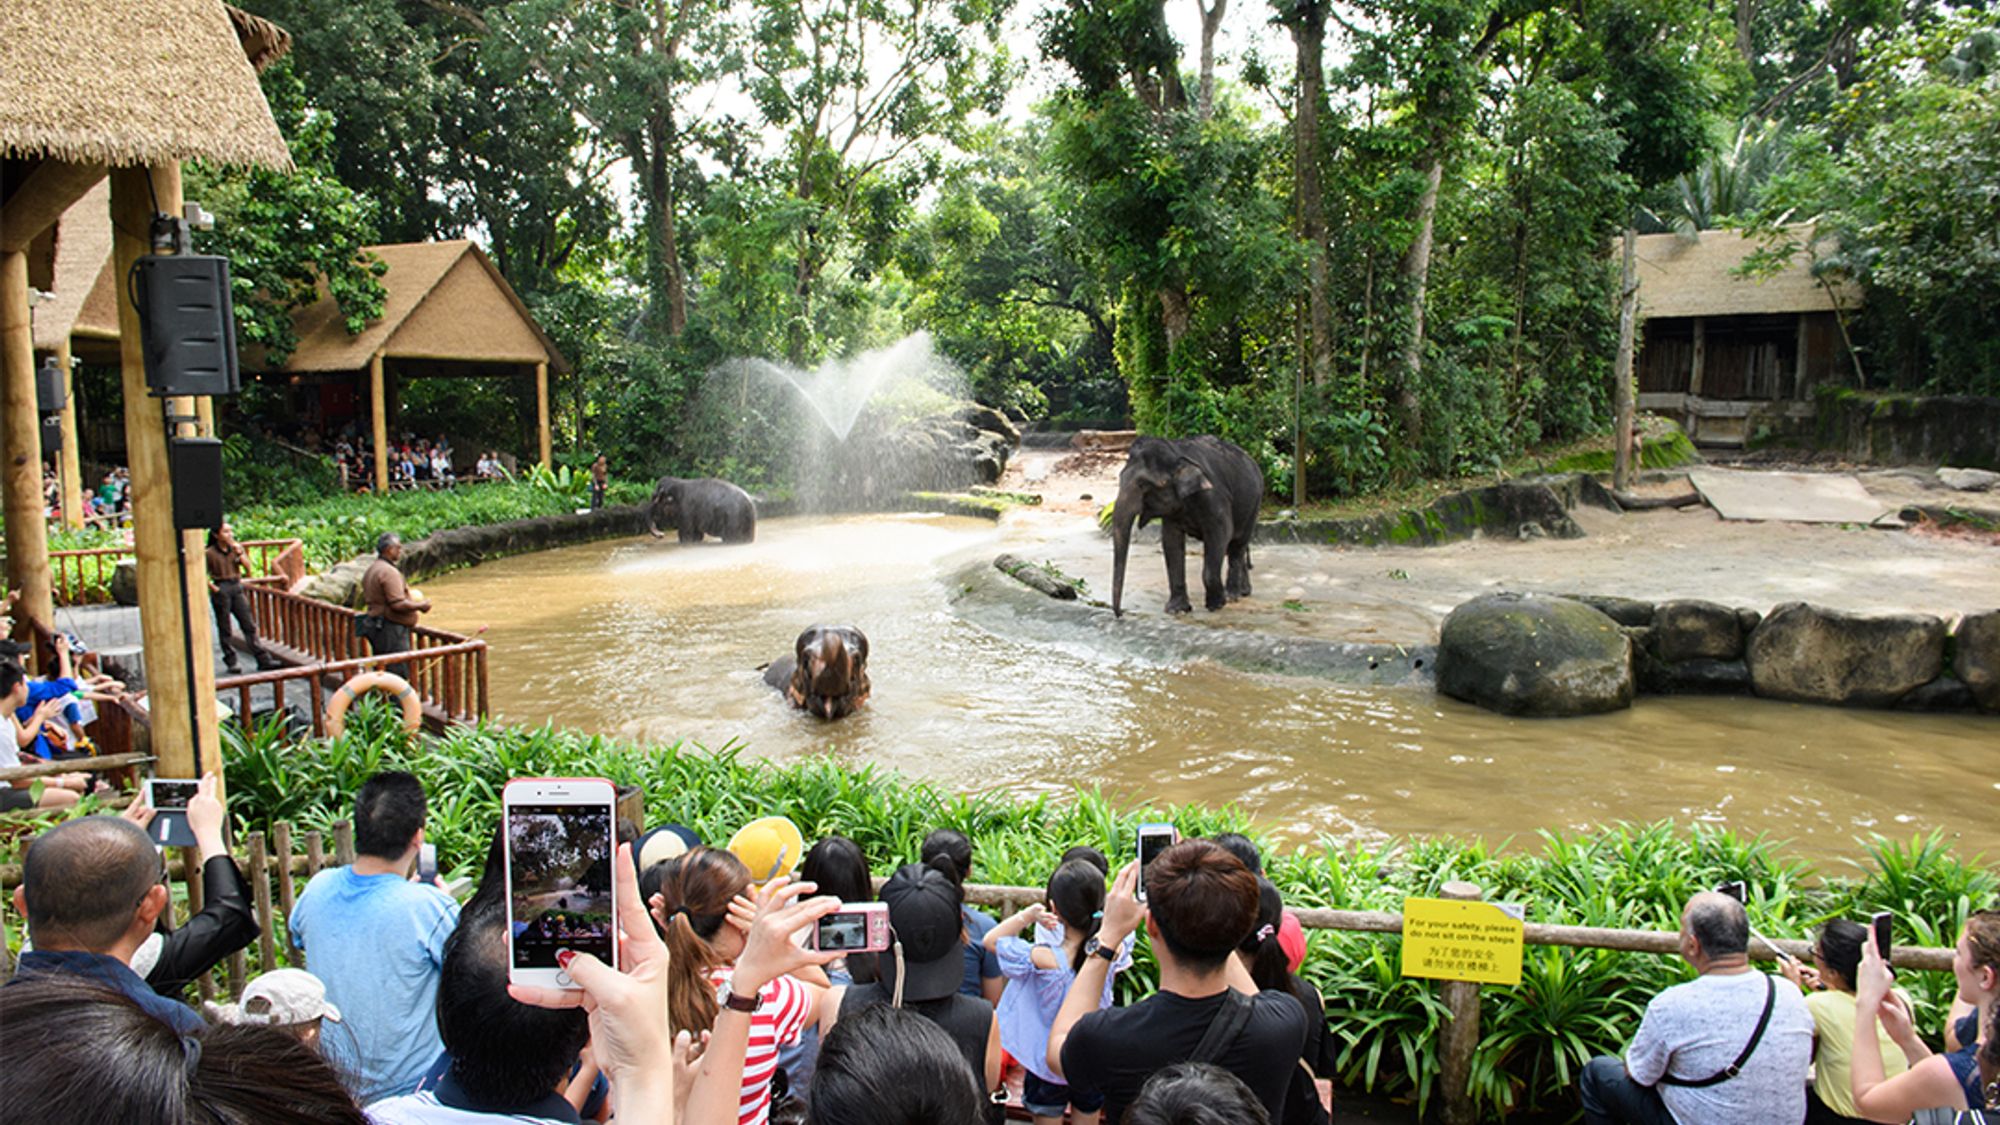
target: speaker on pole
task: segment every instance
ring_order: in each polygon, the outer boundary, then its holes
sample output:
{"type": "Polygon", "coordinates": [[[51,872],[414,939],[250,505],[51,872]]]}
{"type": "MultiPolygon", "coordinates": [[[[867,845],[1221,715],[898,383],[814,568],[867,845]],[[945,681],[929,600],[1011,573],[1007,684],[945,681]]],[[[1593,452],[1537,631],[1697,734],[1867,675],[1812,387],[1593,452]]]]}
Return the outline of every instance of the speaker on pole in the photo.
{"type": "Polygon", "coordinates": [[[37,408],[43,414],[57,413],[65,409],[67,397],[62,370],[56,358],[52,355],[46,357],[36,372],[35,381],[37,408]]]}
{"type": "Polygon", "coordinates": [[[223,477],[222,442],[214,438],[173,438],[169,447],[172,484],[174,525],[177,530],[218,529],[224,520],[222,487],[223,477]]]}
{"type": "Polygon", "coordinates": [[[133,296],[140,316],[147,387],[154,397],[232,395],[240,389],[228,259],[211,255],[176,254],[142,256],[133,267],[133,296]]]}
{"type": "Polygon", "coordinates": [[[63,435],[61,414],[49,414],[42,417],[41,430],[41,451],[44,456],[53,456],[61,451],[63,435]]]}

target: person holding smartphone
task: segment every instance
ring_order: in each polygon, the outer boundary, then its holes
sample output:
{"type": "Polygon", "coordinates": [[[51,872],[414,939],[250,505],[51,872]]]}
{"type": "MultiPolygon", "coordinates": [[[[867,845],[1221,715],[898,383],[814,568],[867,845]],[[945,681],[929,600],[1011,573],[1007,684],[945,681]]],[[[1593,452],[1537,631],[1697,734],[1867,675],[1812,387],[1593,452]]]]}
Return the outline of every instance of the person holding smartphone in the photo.
{"type": "MultiPolygon", "coordinates": [[[[1839,918],[1822,927],[1815,940],[1809,967],[1791,959],[1781,962],[1782,975],[1806,992],[1806,1002],[1815,1024],[1814,1081],[1808,1092],[1807,1125],[1816,1125],[1865,1120],[1856,1114],[1850,1077],[1857,1012],[1856,983],[1867,927],[1839,918]]],[[[1911,1060],[1896,1044],[1884,1025],[1878,1036],[1886,1074],[1893,1076],[1906,1070],[1911,1060]]],[[[1898,987],[1883,1002],[1898,1005],[1904,1020],[1913,1009],[1909,995],[1898,987]]]]}
{"type": "MultiPolygon", "coordinates": [[[[1980,1043],[1967,1043],[1948,1055],[1931,1055],[1916,1038],[1907,1009],[1890,1000],[1893,977],[1871,931],[1862,950],[1856,985],[1856,1023],[1851,1076],[1853,1099],[1859,1116],[1872,1121],[1906,1121],[1916,1110],[1941,1107],[1956,1110],[1982,1108],[1985,1102],[1978,1057],[1980,1043]],[[1913,1061],[1905,1073],[1887,1076],[1876,1033],[1879,1024],[1913,1061]]],[[[1979,1029],[1990,1029],[1993,1010],[2000,997],[2000,910],[1973,911],[1955,946],[1952,966],[1961,998],[1979,1014],[1979,1029]]]]}

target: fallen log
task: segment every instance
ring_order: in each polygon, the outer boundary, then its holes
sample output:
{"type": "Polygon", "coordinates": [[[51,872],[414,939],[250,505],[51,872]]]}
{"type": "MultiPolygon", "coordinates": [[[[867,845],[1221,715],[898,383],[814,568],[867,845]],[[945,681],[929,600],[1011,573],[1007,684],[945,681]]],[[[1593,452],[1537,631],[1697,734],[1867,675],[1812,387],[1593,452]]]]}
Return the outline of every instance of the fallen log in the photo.
{"type": "Polygon", "coordinates": [[[1078,596],[1078,590],[1074,584],[1064,581],[1050,573],[1048,569],[1028,562],[1010,554],[1003,553],[995,558],[994,565],[997,569],[1018,581],[1052,598],[1060,600],[1075,600],[1078,596]]]}
{"type": "Polygon", "coordinates": [[[1641,497],[1625,491],[1613,491],[1612,496],[1622,509],[1628,510],[1680,509],[1699,505],[1703,502],[1698,492],[1691,490],[1663,497],[1641,497]]]}

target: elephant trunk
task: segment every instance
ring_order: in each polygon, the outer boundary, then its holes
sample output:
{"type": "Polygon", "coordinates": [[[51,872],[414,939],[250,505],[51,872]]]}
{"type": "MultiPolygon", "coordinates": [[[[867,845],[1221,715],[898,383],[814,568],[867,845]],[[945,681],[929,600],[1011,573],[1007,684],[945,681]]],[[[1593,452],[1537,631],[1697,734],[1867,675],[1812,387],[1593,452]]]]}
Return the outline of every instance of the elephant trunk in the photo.
{"type": "Polygon", "coordinates": [[[1143,503],[1143,499],[1136,488],[1122,487],[1114,503],[1112,528],[1114,548],[1114,570],[1112,582],[1112,606],[1115,617],[1122,617],[1122,594],[1133,527],[1143,503]]]}
{"type": "Polygon", "coordinates": [[[657,505],[649,503],[647,510],[647,529],[652,538],[664,538],[664,533],[659,530],[657,516],[657,505]]]}

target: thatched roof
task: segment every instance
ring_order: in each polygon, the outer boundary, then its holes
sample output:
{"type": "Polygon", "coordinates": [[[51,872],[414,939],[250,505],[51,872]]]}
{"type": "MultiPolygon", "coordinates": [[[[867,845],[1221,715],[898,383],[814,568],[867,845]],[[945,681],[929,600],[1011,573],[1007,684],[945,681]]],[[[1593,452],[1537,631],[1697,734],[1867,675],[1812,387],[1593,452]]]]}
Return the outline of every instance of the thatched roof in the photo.
{"type": "Polygon", "coordinates": [[[383,315],[358,335],[349,335],[334,300],[323,292],[318,302],[298,312],[293,321],[299,345],[280,370],[291,373],[355,371],[366,368],[378,350],[388,358],[528,364],[547,361],[554,372],[568,371],[568,364],[508,283],[479,247],[466,239],[437,242],[380,245],[365,248],[390,267],[381,279],[387,291],[383,315]]]}
{"type": "MultiPolygon", "coordinates": [[[[1732,272],[1762,244],[1735,231],[1709,230],[1690,240],[1676,234],[1643,235],[1636,240],[1640,306],[1645,315],[1652,318],[1779,314],[1834,311],[1835,305],[1825,286],[1811,276],[1804,253],[1796,254],[1790,266],[1762,280],[1739,277],[1732,272]]],[[[1861,291],[1853,285],[1834,284],[1843,307],[1852,308],[1861,303],[1861,291]]],[[[1791,233],[1801,241],[1811,237],[1810,227],[1798,226],[1791,233]]]]}
{"type": "Polygon", "coordinates": [[[290,52],[293,44],[290,33],[276,24],[234,6],[227,6],[226,9],[246,57],[256,71],[260,73],[290,52]]]}
{"type": "Polygon", "coordinates": [[[94,289],[103,288],[109,298],[113,235],[109,209],[109,181],[101,181],[66,212],[55,226],[55,258],[50,300],[37,305],[33,311],[33,345],[37,350],[52,351],[75,332],[102,337],[104,311],[109,311],[109,338],[117,338],[116,307],[98,311],[96,318],[83,318],[84,308],[94,289]]]}
{"type": "Polygon", "coordinates": [[[194,159],[290,170],[291,157],[267,106],[246,52],[272,59],[283,33],[265,21],[237,24],[218,0],[3,0],[0,11],[0,155],[129,166],[162,164],[194,159]],[[251,26],[252,34],[238,38],[242,26],[251,26]]]}

